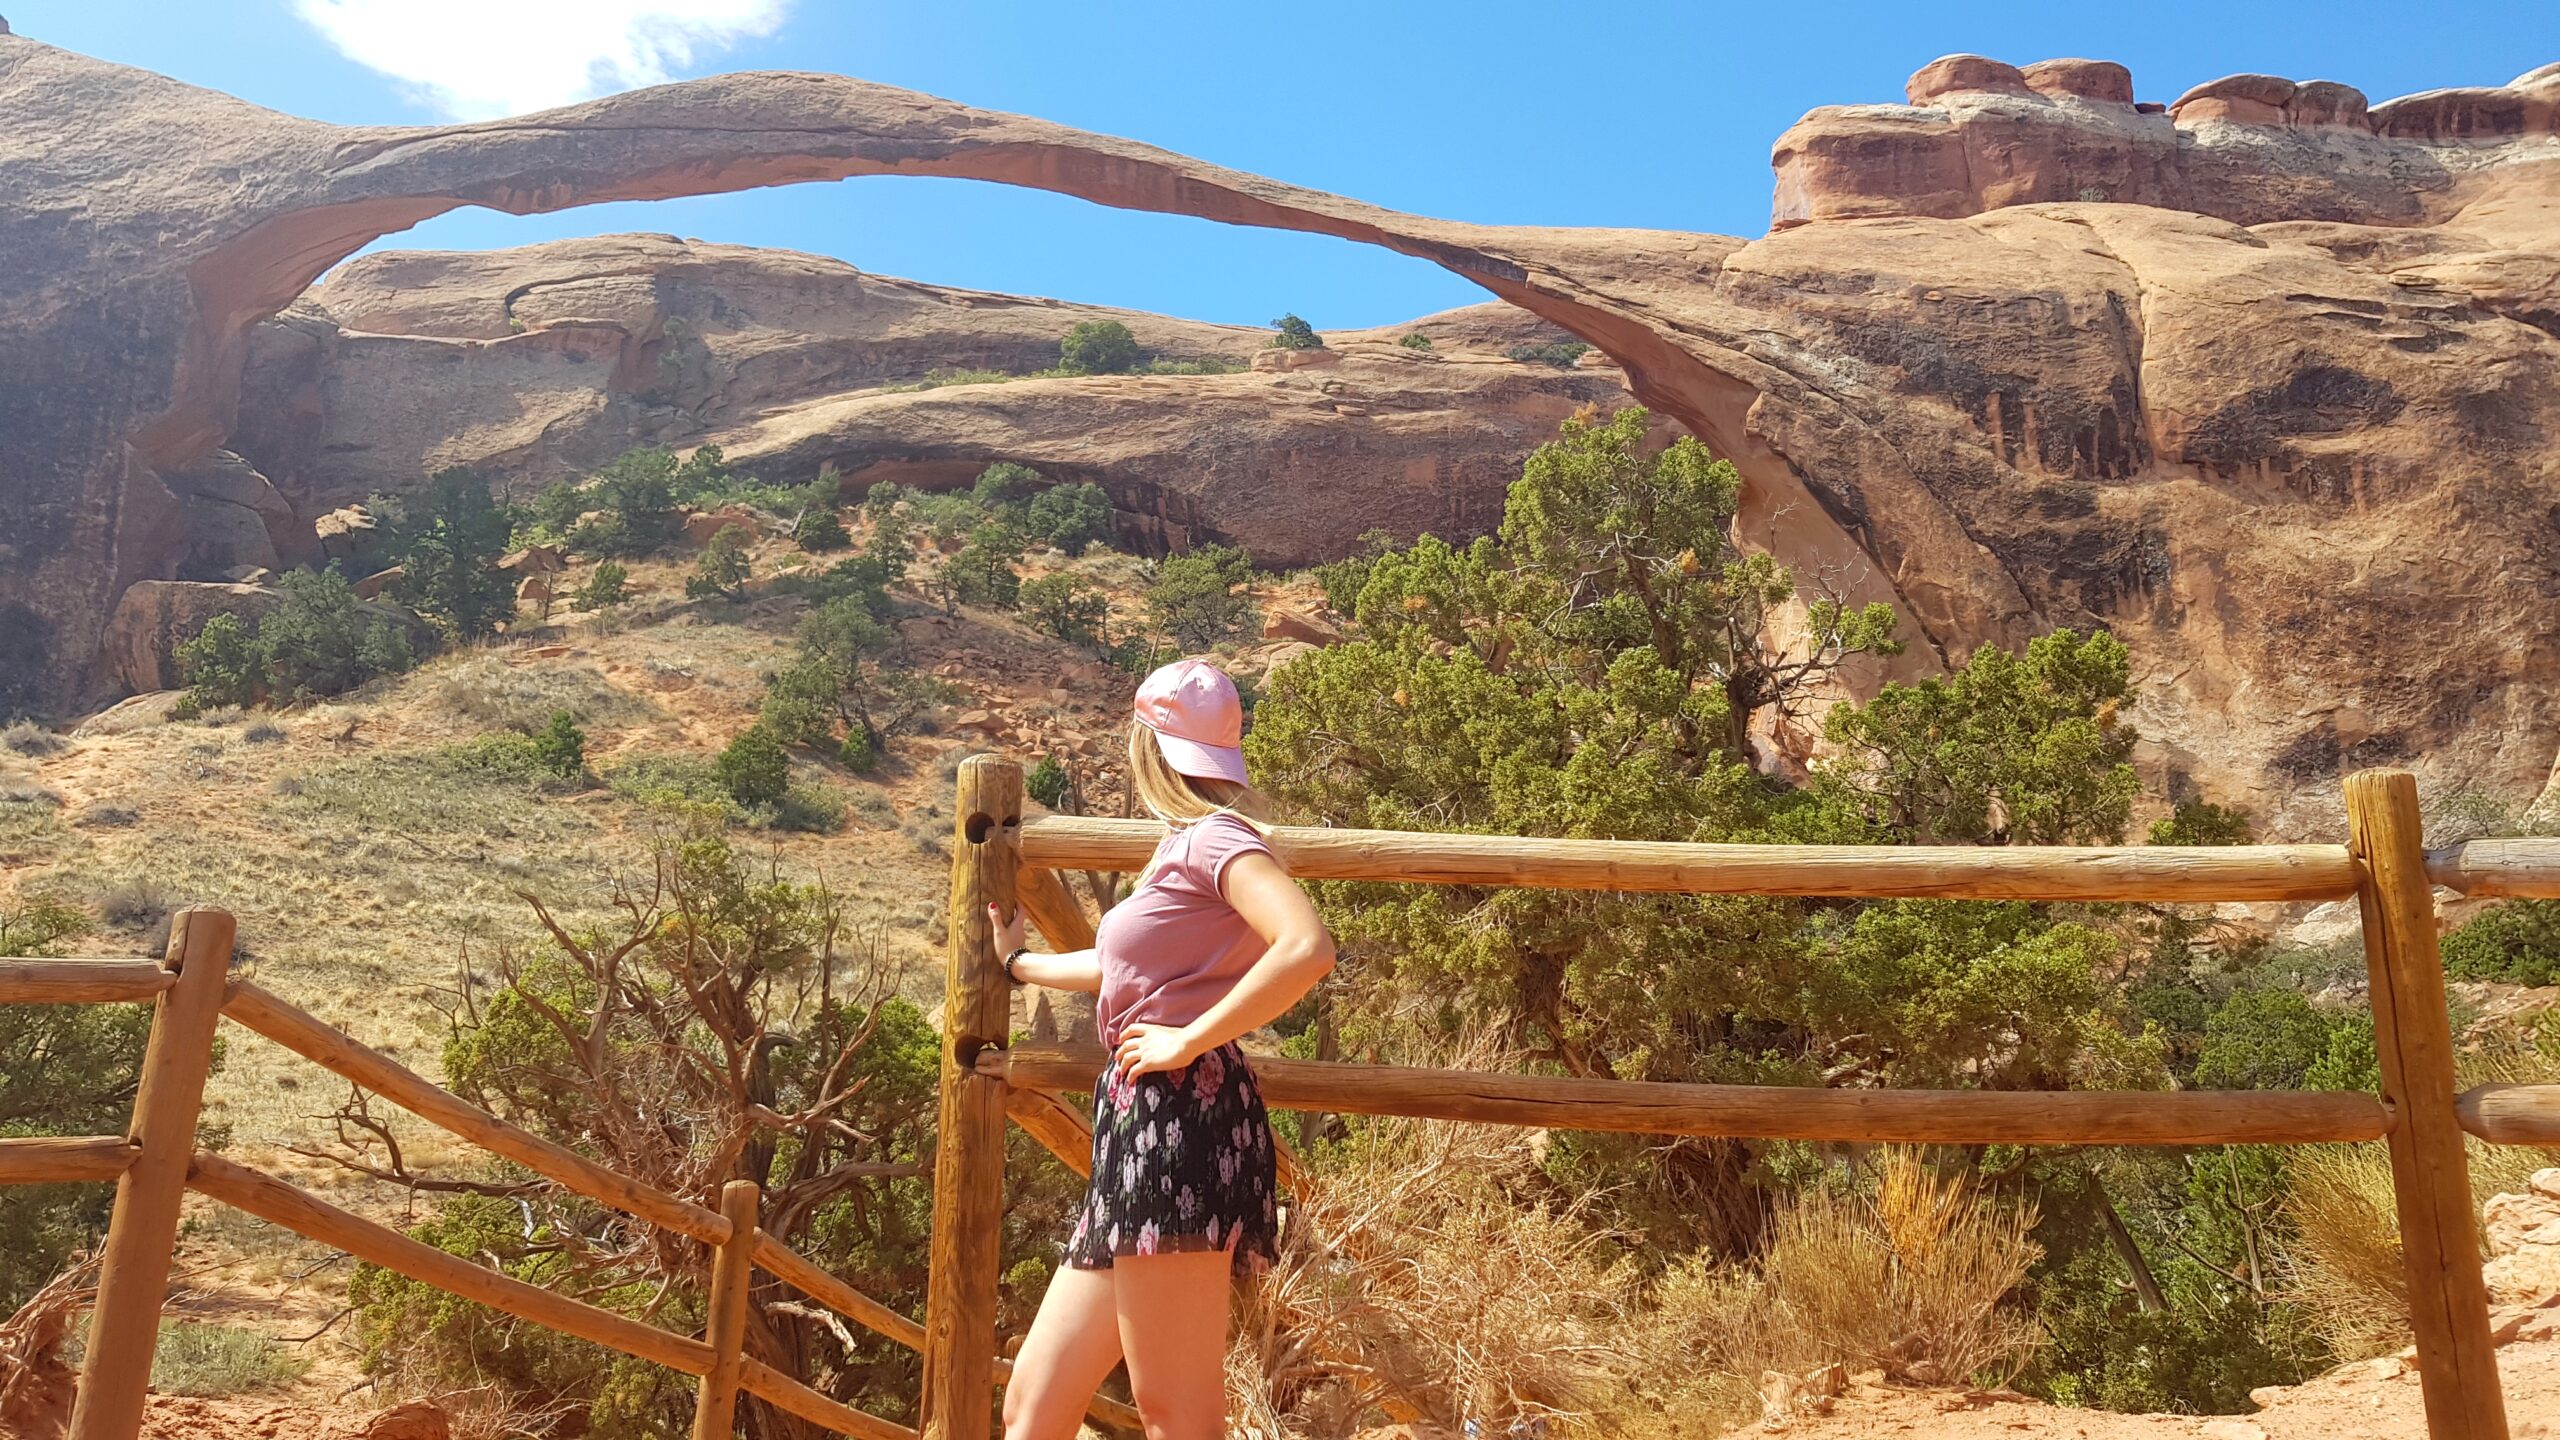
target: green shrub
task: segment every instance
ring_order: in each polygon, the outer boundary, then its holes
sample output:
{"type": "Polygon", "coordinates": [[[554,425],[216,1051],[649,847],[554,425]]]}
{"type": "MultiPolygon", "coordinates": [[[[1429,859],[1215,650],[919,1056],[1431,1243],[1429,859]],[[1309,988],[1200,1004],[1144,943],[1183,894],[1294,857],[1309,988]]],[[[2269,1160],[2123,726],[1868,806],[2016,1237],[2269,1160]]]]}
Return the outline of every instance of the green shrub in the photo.
{"type": "Polygon", "coordinates": [[[628,450],[603,469],[584,493],[585,509],[592,517],[578,521],[566,536],[571,546],[583,553],[609,557],[648,555],[668,546],[681,533],[682,523],[675,490],[679,467],[672,450],[660,445],[628,450]]]}
{"type": "Polygon", "coordinates": [[[686,582],[686,597],[698,600],[723,599],[733,602],[744,600],[752,566],[747,551],[749,536],[744,526],[729,524],[716,533],[697,560],[696,566],[686,582]]]}
{"type": "Polygon", "coordinates": [[[255,702],[263,677],[256,653],[253,629],[235,614],[218,614],[209,618],[193,637],[179,643],[174,657],[188,690],[172,714],[178,718],[192,718],[208,710],[247,707],[255,702]]]}
{"type": "Polygon", "coordinates": [[[266,698],[298,702],[338,694],[372,679],[408,669],[414,663],[405,629],[365,607],[333,563],[327,571],[293,571],[278,582],[282,602],[252,627],[235,616],[217,615],[175,651],[188,693],[171,713],[181,719],[266,698]]]}
{"type": "Polygon", "coordinates": [[[1018,594],[1021,614],[1036,629],[1070,643],[1086,645],[1098,644],[1103,623],[1109,614],[1107,597],[1071,573],[1060,572],[1022,583],[1018,594]]]}
{"type": "Polygon", "coordinates": [[[1577,341],[1526,343],[1513,346],[1505,353],[1509,359],[1520,362],[1542,364],[1562,369],[1573,369],[1581,357],[1592,348],[1589,344],[1577,341]]]}
{"type": "Polygon", "coordinates": [[[990,520],[973,531],[967,544],[943,563],[939,579],[949,602],[1010,610],[1018,603],[1021,582],[1014,567],[1022,559],[1023,543],[1019,533],[999,520],[990,520]]]}
{"type": "Polygon", "coordinates": [[[1351,555],[1313,567],[1312,573],[1324,595],[1327,607],[1335,614],[1346,617],[1356,616],[1359,597],[1379,557],[1394,549],[1395,537],[1384,529],[1372,529],[1359,536],[1360,549],[1351,555]]]}
{"type": "Polygon", "coordinates": [[[1073,326],[1061,344],[1060,369],[1071,375],[1123,374],[1136,367],[1140,359],[1140,350],[1132,334],[1124,324],[1115,320],[1081,322],[1073,326]]]}
{"type": "Polygon", "coordinates": [[[812,507],[803,513],[792,529],[792,538],[801,550],[813,553],[826,553],[845,549],[851,545],[851,535],[834,506],[830,504],[812,507]]]}
{"type": "Polygon", "coordinates": [[[2147,837],[2151,845],[2220,846],[2250,844],[2251,828],[2246,813],[2198,799],[2179,802],[2171,815],[2154,821],[2147,837]]]}
{"type": "Polygon", "coordinates": [[[871,737],[859,727],[849,729],[838,746],[837,759],[846,769],[858,774],[867,773],[875,767],[879,759],[879,753],[871,737]]]}
{"type": "Polygon", "coordinates": [[[2457,979],[2498,981],[2533,986],[2560,984],[2560,900],[2517,900],[2486,909],[2447,935],[2441,949],[2447,975],[2457,979]]]}
{"type": "Polygon", "coordinates": [[[771,805],[781,801],[789,787],[789,756],[778,736],[760,723],[743,732],[725,748],[714,763],[714,775],[727,795],[743,808],[771,805]]]}
{"type": "Polygon", "coordinates": [[[1210,356],[1184,359],[1157,357],[1141,367],[1140,373],[1151,375],[1178,376],[1217,375],[1241,373],[1251,368],[1246,362],[1225,357],[1210,356]]]}
{"type": "Polygon", "coordinates": [[[1026,773],[1025,784],[1027,793],[1045,807],[1056,810],[1066,798],[1072,785],[1067,769],[1055,755],[1045,755],[1026,773]]]}
{"type": "Polygon", "coordinates": [[[628,571],[620,561],[604,560],[594,566],[586,583],[575,592],[575,602],[579,608],[591,611],[605,610],[622,603],[628,598],[628,571]]]}
{"type": "Polygon", "coordinates": [[[1434,349],[1433,342],[1423,332],[1416,330],[1405,335],[1399,342],[1402,347],[1417,351],[1428,352],[1434,349]]]}
{"type": "Polygon", "coordinates": [[[994,463],[985,468],[976,479],[969,498],[982,512],[1018,527],[1026,521],[1032,499],[1040,489],[1041,481],[1037,471],[1028,466],[1009,461],[994,463]]]}
{"type": "Polygon", "coordinates": [[[1145,600],[1154,625],[1189,650],[1204,650],[1236,634],[1255,615],[1251,596],[1235,592],[1252,578],[1250,555],[1237,547],[1209,545],[1163,559],[1145,600]]]}
{"type": "Polygon", "coordinates": [[[1323,340],[1306,320],[1290,312],[1271,322],[1277,332],[1269,348],[1289,350],[1325,349],[1323,340]]]}
{"type": "Polygon", "coordinates": [[[543,770],[561,779],[576,779],[584,773],[586,736],[570,712],[563,710],[552,715],[543,730],[532,737],[533,757],[543,770]]]}
{"type": "Polygon", "coordinates": [[[1072,556],[1081,555],[1089,545],[1107,538],[1112,528],[1112,507],[1100,486],[1087,482],[1071,485],[1058,485],[1042,491],[1030,501],[1025,522],[1030,533],[1072,556]]]}
{"type": "Polygon", "coordinates": [[[510,543],[512,516],[493,499],[486,479],[470,469],[450,468],[436,473],[422,492],[388,504],[390,540],[385,553],[403,572],[392,588],[392,596],[424,617],[450,641],[486,637],[515,615],[516,592],[508,576],[495,567],[510,543]]]}

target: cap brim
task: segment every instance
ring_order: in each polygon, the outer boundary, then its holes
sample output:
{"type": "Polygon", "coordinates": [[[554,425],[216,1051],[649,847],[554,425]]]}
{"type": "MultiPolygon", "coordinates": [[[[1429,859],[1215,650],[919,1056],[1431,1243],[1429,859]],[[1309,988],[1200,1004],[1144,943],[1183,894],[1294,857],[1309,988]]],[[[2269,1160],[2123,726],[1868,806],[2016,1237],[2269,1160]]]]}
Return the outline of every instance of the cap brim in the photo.
{"type": "Polygon", "coordinates": [[[1243,754],[1239,748],[1215,746],[1178,737],[1150,727],[1161,753],[1176,772],[1196,778],[1216,778],[1239,784],[1248,784],[1243,754]]]}

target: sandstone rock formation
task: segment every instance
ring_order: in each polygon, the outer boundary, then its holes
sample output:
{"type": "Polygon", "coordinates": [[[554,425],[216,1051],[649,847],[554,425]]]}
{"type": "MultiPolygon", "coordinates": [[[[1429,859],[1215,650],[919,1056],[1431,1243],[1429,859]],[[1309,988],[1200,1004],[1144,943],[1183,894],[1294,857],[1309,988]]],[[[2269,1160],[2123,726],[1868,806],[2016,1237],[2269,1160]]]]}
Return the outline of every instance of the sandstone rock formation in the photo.
{"type": "Polygon", "coordinates": [[[589,470],[634,444],[720,441],[759,475],[796,484],[833,462],[854,491],[877,477],[924,484],[965,483],[992,460],[1031,461],[1057,480],[1095,480],[1111,495],[1130,543],[1177,546],[1199,536],[1239,541],[1276,564],[1339,554],[1363,529],[1487,524],[1521,458],[1578,405],[1626,401],[1615,371],[1583,376],[1500,359],[1509,347],[1566,333],[1512,306],[1492,304],[1335,339],[1363,356],[1358,379],[1321,383],[1223,375],[1084,378],[916,389],[941,368],[1027,374],[1055,366],[1063,334],[1082,320],[1120,320],[1154,356],[1181,361],[1341,360],[1340,350],[1269,351],[1267,331],[930,285],[864,273],[837,259],[644,235],[617,235],[485,253],[384,252],[351,260],[277,319],[252,329],[232,443],[301,515],[408,488],[446,465],[480,466],[525,487],[589,470]],[[1428,356],[1391,343],[1417,327],[1441,338],[1428,356]]]}
{"type": "Polygon", "coordinates": [[[2560,255],[2560,137],[2549,132],[2559,71],[2373,106],[2361,131],[2336,93],[2275,124],[2235,107],[2189,124],[2124,103],[2087,67],[2040,68],[2045,89],[1947,91],[1927,106],[1818,110],[1779,144],[1781,230],[1758,242],[1677,233],[1485,227],[1411,217],[1116,140],[825,75],[708,78],[478,127],[344,129],[291,118],[13,37],[0,45],[0,328],[0,401],[12,439],[0,467],[0,665],[20,699],[92,691],[103,621],[128,583],[173,572],[188,543],[184,512],[165,480],[230,437],[252,328],[367,240],[464,203],[515,211],[896,171],[1020,183],[1116,205],[1336,235],[1431,259],[1605,349],[1636,393],[1734,460],[1749,481],[1743,531],[1856,600],[1889,599],[1910,622],[1912,671],[2061,623],[2110,625],[2136,650],[2155,769],[2294,828],[2280,802],[2310,786],[2320,824],[2334,823],[2329,780],[2345,765],[2394,760],[2527,793],[2553,754],[2560,699],[2540,681],[2560,659],[2553,507],[2560,494],[2560,339],[2549,328],[2560,255]]]}

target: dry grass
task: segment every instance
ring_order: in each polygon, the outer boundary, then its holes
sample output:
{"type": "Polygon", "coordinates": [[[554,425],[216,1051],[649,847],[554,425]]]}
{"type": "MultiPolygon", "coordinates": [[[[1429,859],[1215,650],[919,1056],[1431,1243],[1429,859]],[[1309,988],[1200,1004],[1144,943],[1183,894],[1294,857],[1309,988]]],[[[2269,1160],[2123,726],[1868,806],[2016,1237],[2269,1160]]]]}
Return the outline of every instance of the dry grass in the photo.
{"type": "Polygon", "coordinates": [[[1759,1377],[1770,1370],[1799,1375],[1836,1362],[1853,1371],[1875,1369],[1920,1383],[2005,1382],[2033,1355],[2043,1338],[2033,1323],[2004,1304],[2040,1253],[2028,1236],[2037,1219],[2031,1209],[2000,1205],[1976,1193],[1965,1178],[1933,1173],[1917,1151],[1881,1150],[1869,1182],[1850,1191],[1806,1191],[1778,1213],[1758,1266],[1739,1269],[1698,1256],[1664,1276],[1629,1327],[1634,1405],[1616,1427],[1618,1433],[1691,1434],[1702,1420],[1737,1421],[1759,1410],[1759,1377]]]}
{"type": "Polygon", "coordinates": [[[1619,1237],[1593,1223],[1590,1193],[1557,1194],[1536,1164],[1533,1136],[1504,1128],[1390,1120],[1371,1124],[1313,1168],[1276,1271],[1244,1311],[1228,1368],[1233,1410],[1242,1434],[1334,1440],[1382,1418],[1501,1433],[1697,1436],[1757,1415],[1763,1371],[1807,1372],[1833,1362],[1923,1381],[2007,1380],[2041,1345],[2040,1331],[2005,1303],[2036,1258],[2033,1211],[1986,1200],[1963,1178],[1936,1175],[1916,1152],[1882,1151],[1856,1184],[1806,1194],[1775,1216],[1766,1253],[1748,1265],[1697,1255],[1647,1284],[1619,1237]]]}
{"type": "MultiPolygon", "coordinates": [[[[2292,1155],[2288,1212],[2296,1230],[2285,1254],[2288,1293],[2309,1311],[2316,1329],[2342,1359],[2364,1358],[2395,1349],[2409,1340],[2406,1281],[2389,1153],[2385,1144],[2307,1146],[2292,1155]]],[[[2474,1212],[2494,1194],[2522,1192],[2534,1170],[2560,1162],[2560,1152],[2465,1141],[2474,1212]]],[[[2464,1056],[2458,1084],[2560,1082],[2560,1061],[2515,1047],[2495,1047],[2464,1056]]]]}
{"type": "Polygon", "coordinates": [[[1473,1419],[1494,1435],[1514,1421],[1578,1422],[1592,1417],[1613,1391],[1622,1363],[1609,1338],[1633,1289],[1632,1273],[1583,1212],[1590,1198],[1524,1197],[1538,1177],[1523,1133],[1501,1127],[1387,1121],[1365,1127],[1359,1139],[1312,1176],[1271,1281],[1248,1301],[1228,1367],[1234,1415],[1248,1433],[1281,1436],[1344,1434],[1372,1411],[1451,1426],[1473,1419]]]}

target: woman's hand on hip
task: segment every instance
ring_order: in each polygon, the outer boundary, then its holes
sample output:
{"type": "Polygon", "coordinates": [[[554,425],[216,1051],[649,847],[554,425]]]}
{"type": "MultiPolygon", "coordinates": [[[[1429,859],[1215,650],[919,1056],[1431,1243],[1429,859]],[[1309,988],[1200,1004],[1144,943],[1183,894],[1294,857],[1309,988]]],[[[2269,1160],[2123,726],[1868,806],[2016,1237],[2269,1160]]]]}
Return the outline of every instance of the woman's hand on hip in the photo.
{"type": "Polygon", "coordinates": [[[1128,1028],[1114,1053],[1113,1066],[1124,1081],[1146,1074],[1177,1072],[1189,1066],[1205,1049],[1187,1028],[1138,1021],[1128,1028]]]}

